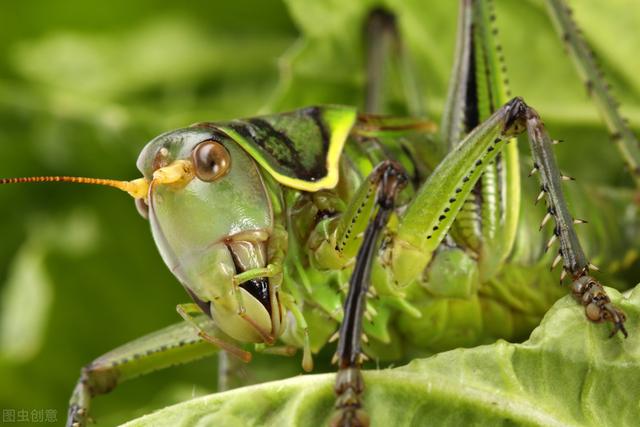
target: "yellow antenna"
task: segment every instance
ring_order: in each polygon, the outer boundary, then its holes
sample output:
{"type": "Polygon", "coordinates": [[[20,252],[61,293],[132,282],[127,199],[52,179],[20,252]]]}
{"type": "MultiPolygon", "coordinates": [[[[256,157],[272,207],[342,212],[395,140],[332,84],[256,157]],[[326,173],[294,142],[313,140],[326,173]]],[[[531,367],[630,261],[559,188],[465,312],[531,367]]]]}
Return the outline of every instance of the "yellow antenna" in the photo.
{"type": "Polygon", "coordinates": [[[146,179],[142,178],[130,181],[121,181],[109,179],[90,178],[84,177],[56,176],[41,176],[37,177],[5,178],[0,178],[0,184],[29,183],[58,182],[65,182],[108,186],[116,188],[126,192],[136,199],[146,198],[148,191],[149,183],[146,179]]]}

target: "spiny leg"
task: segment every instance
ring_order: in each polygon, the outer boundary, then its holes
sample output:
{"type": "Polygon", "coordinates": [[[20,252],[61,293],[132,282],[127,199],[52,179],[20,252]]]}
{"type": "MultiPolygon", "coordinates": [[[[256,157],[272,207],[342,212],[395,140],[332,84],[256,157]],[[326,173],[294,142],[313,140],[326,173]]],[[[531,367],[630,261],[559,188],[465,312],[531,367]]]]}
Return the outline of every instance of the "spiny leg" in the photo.
{"type": "MultiPolygon", "coordinates": [[[[82,427],[91,419],[89,415],[90,403],[95,396],[108,393],[121,383],[128,380],[148,373],[175,365],[187,363],[217,353],[218,349],[194,334],[193,326],[185,322],[180,322],[140,338],[124,345],[100,357],[89,364],[82,369],[80,378],[72,394],[69,405],[67,427],[82,427]]],[[[207,330],[211,334],[215,333],[215,328],[211,319],[205,316],[199,316],[193,319],[195,323],[200,329],[207,330]]]]}
{"type": "MultiPolygon", "coordinates": [[[[462,135],[469,132],[498,108],[504,101],[509,92],[501,46],[496,39],[495,16],[491,0],[461,0],[455,61],[442,127],[443,138],[452,148],[456,146],[462,135]]],[[[485,279],[495,272],[510,253],[515,237],[515,227],[517,223],[520,192],[517,144],[510,144],[495,159],[483,165],[483,175],[466,197],[465,204],[450,231],[456,242],[477,253],[480,260],[480,271],[485,279]]],[[[571,19],[568,8],[564,7],[561,0],[548,0],[547,3],[581,72],[587,80],[600,107],[604,108],[604,114],[622,148],[628,145],[633,146],[627,151],[637,150],[637,142],[624,122],[617,113],[615,102],[608,93],[602,74],[597,68],[592,55],[571,19]]],[[[552,214],[546,213],[544,223],[552,214]]],[[[622,318],[611,314],[611,318],[622,318]]],[[[557,257],[554,266],[561,259],[557,257]]],[[[589,304],[587,296],[584,305],[589,304]]]]}
{"type": "Polygon", "coordinates": [[[529,107],[518,107],[526,110],[519,115],[526,117],[526,126],[534,162],[534,170],[540,170],[541,179],[541,194],[546,193],[547,199],[547,215],[543,221],[542,228],[546,218],[553,217],[555,221],[554,233],[546,248],[548,250],[556,239],[560,241],[560,249],[552,267],[563,259],[563,273],[561,277],[561,282],[567,272],[573,277],[572,293],[575,298],[585,306],[585,313],[590,320],[595,322],[610,321],[614,324],[611,337],[619,331],[627,338],[627,332],[624,326],[625,316],[623,312],[613,306],[602,285],[595,279],[589,275],[589,267],[594,268],[587,259],[580,244],[573,225],[585,221],[573,219],[568,210],[561,186],[561,181],[569,178],[559,173],[552,147],[553,143],[536,111],[529,107]]]}
{"type": "Polygon", "coordinates": [[[581,78],[586,86],[588,95],[592,97],[611,134],[611,138],[616,145],[629,169],[637,187],[640,187],[640,143],[629,127],[626,121],[619,113],[618,104],[609,91],[609,86],[595,59],[593,52],[582,36],[579,28],[573,19],[571,10],[563,0],[546,0],[547,9],[551,17],[555,27],[564,42],[581,78]]]}
{"type": "Polygon", "coordinates": [[[378,210],[373,220],[368,225],[364,233],[363,240],[357,255],[354,269],[349,282],[349,289],[344,305],[344,318],[340,327],[338,348],[335,357],[339,367],[335,385],[336,401],[336,413],[332,421],[332,426],[369,426],[369,419],[362,407],[361,396],[364,389],[364,383],[360,370],[363,360],[361,349],[363,315],[366,308],[366,297],[369,286],[371,270],[381,233],[385,227],[394,208],[396,196],[407,183],[407,176],[399,165],[388,160],[371,172],[378,187],[376,199],[378,210]]]}
{"type": "Polygon", "coordinates": [[[396,81],[391,74],[399,74],[399,79],[401,83],[409,114],[413,116],[425,116],[425,104],[420,96],[423,92],[419,87],[417,78],[413,72],[413,65],[400,37],[395,15],[383,8],[376,8],[371,11],[365,24],[366,70],[365,113],[382,113],[387,112],[385,107],[391,83],[396,81]]]}
{"type": "Polygon", "coordinates": [[[399,284],[407,284],[419,277],[456,218],[468,195],[484,171],[485,165],[489,164],[504,147],[506,141],[527,130],[536,168],[541,171],[542,191],[540,198],[547,194],[550,216],[556,220],[554,235],[547,246],[551,246],[556,239],[560,241],[560,260],[564,260],[564,270],[572,275],[574,281],[587,276],[595,285],[574,288],[574,294],[577,290],[586,307],[588,319],[596,321],[611,321],[614,325],[614,333],[619,330],[624,333],[624,314],[612,306],[602,287],[589,274],[590,265],[585,256],[574,229],[574,222],[569,213],[560,185],[563,178],[558,170],[551,149],[552,142],[537,113],[520,98],[514,98],[471,132],[453,151],[449,153],[421,188],[405,213],[392,245],[389,246],[390,267],[394,278],[399,284]]]}

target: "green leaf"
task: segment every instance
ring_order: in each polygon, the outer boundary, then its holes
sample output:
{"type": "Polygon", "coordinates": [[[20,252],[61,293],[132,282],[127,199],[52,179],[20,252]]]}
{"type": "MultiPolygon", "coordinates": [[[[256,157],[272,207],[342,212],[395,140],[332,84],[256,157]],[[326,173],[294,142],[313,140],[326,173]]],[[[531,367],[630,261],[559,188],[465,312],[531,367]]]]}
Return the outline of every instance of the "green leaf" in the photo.
{"type": "MultiPolygon", "coordinates": [[[[640,286],[625,299],[613,289],[606,289],[628,316],[629,339],[617,336],[608,340],[609,325],[590,323],[585,319],[583,309],[569,296],[558,301],[525,343],[514,344],[503,341],[470,349],[459,349],[416,360],[403,367],[365,372],[365,405],[374,425],[422,425],[428,419],[431,426],[475,425],[604,426],[632,425],[640,416],[637,398],[640,393],[640,336],[637,332],[640,319],[640,286]]],[[[129,427],[211,425],[237,426],[252,425],[326,425],[332,412],[334,374],[303,376],[206,396],[169,407],[125,424],[129,427]]]]}

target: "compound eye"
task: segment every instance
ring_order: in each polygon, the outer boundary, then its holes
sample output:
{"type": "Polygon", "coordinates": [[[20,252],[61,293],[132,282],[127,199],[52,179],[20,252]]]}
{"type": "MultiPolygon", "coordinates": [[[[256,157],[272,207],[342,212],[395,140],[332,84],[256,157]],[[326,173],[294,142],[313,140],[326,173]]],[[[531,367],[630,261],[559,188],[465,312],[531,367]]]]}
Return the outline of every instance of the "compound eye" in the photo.
{"type": "Polygon", "coordinates": [[[208,140],[200,143],[192,150],[192,159],[194,166],[195,175],[201,180],[207,182],[212,182],[222,177],[228,173],[230,167],[231,161],[230,155],[226,148],[220,143],[212,140],[208,140]]]}

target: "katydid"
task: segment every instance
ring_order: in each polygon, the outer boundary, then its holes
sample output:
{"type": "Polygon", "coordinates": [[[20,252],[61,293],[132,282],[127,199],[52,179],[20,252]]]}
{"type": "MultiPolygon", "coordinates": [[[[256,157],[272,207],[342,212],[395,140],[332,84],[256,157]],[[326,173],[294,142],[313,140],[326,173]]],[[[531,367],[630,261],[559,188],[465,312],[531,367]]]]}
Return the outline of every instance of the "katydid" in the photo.
{"type": "MultiPolygon", "coordinates": [[[[312,356],[330,341],[339,340],[335,360],[338,365],[334,425],[369,425],[369,420],[360,400],[365,386],[360,371],[367,357],[389,358],[398,354],[398,339],[409,354],[520,336],[529,325],[517,313],[528,301],[514,301],[509,294],[540,280],[539,276],[523,278],[521,283],[510,283],[510,266],[519,263],[512,255],[518,227],[521,196],[519,155],[515,137],[527,133],[534,162],[532,172],[540,181],[538,200],[545,200],[548,209],[539,228],[553,222],[552,238],[545,244],[530,242],[544,250],[558,251],[552,267],[562,264],[561,282],[568,276],[573,294],[584,307],[587,320],[612,323],[611,335],[627,335],[624,313],[612,305],[578,238],[573,225],[586,221],[572,218],[560,184],[570,178],[560,173],[552,151],[553,143],[538,113],[521,98],[509,98],[488,2],[477,0],[460,1],[458,41],[448,100],[440,131],[427,119],[384,116],[385,65],[394,58],[407,87],[407,102],[417,117],[424,111],[415,96],[416,80],[410,71],[393,15],[382,9],[373,10],[368,21],[368,91],[364,114],[349,106],[313,106],[294,111],[225,122],[204,122],[158,136],[142,150],[137,165],[143,177],[132,181],[69,177],[7,178],[0,183],[61,181],[114,186],[132,195],[140,212],[149,219],[151,230],[163,260],[194,302],[176,308],[185,321],[137,340],[99,358],[85,367],[71,399],[68,426],[85,425],[92,398],[137,375],[213,354],[219,350],[248,363],[248,344],[284,355],[301,348],[303,370],[313,370],[312,356]],[[482,312],[483,324],[472,327],[454,312],[466,310],[482,312]],[[439,327],[432,326],[435,316],[442,316],[439,327]]],[[[549,10],[636,181],[640,166],[637,141],[618,114],[583,40],[560,0],[548,0],[549,10]]],[[[543,275],[549,286],[555,285],[547,273],[531,266],[531,275],[543,275]]]]}

